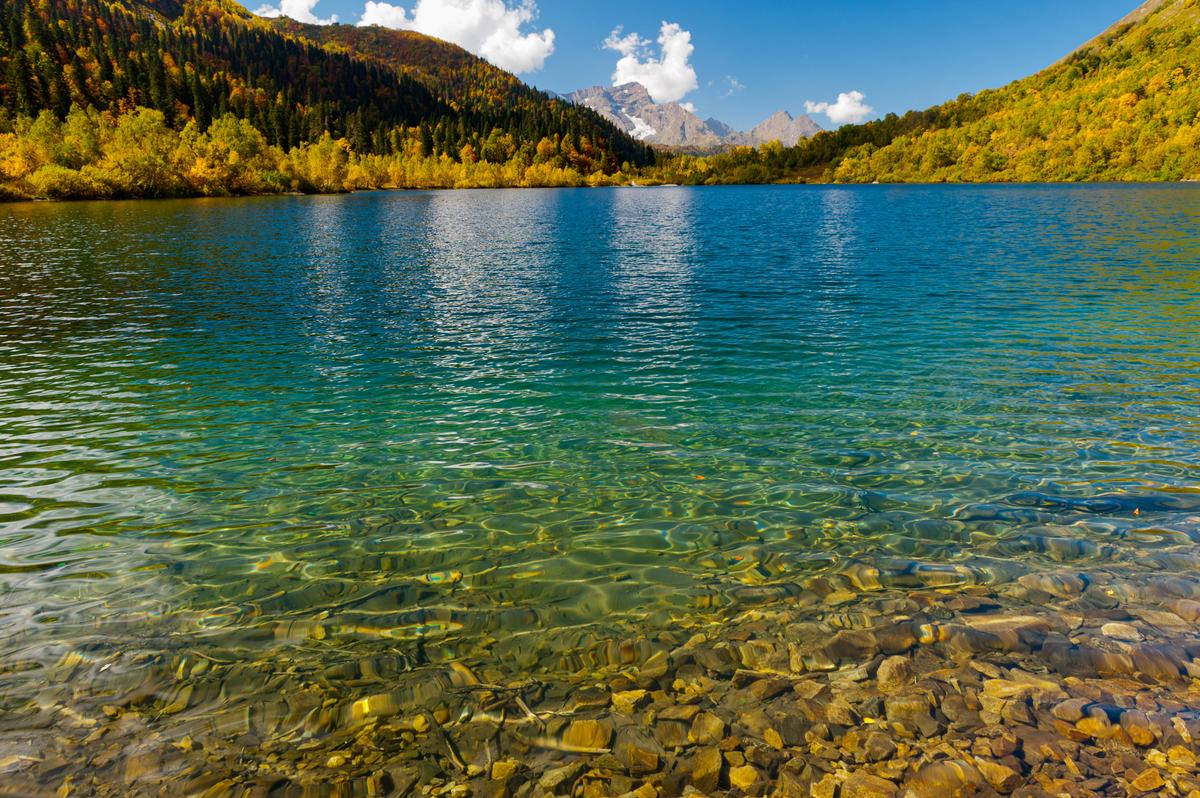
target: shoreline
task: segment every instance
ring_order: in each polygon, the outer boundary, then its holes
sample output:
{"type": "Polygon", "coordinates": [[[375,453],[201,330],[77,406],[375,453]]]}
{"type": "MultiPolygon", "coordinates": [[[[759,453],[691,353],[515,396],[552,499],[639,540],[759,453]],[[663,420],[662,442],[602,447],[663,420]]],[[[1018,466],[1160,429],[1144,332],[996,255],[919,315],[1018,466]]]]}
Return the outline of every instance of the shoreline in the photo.
{"type": "Polygon", "coordinates": [[[1068,188],[1073,187],[1157,187],[1200,185],[1200,179],[1185,179],[1174,181],[1057,181],[1003,182],[921,182],[875,183],[797,182],[683,184],[642,184],[531,186],[406,187],[386,187],[359,189],[334,192],[306,192],[296,191],[217,195],[200,194],[160,197],[124,197],[12,198],[0,197],[0,206],[10,205],[103,202],[175,201],[182,200],[221,200],[290,197],[331,197],[375,193],[486,191],[515,190],[572,190],[693,188],[758,187],[893,188],[916,187],[996,188],[1003,187],[1027,188],[1040,186],[1068,188]]]}

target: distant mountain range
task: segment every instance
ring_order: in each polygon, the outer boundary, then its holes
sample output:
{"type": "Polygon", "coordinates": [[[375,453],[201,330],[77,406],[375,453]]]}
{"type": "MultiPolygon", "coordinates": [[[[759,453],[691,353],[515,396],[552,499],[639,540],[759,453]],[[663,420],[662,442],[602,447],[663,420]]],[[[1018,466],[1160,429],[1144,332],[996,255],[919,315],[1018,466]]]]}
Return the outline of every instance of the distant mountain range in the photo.
{"type": "Polygon", "coordinates": [[[823,129],[807,116],[794,117],[782,109],[749,131],[740,131],[714,118],[703,120],[679,103],[655,103],[644,86],[635,82],[613,87],[596,86],[574,92],[568,98],[576,104],[593,110],[636,139],[664,147],[687,150],[712,151],[738,146],[756,146],[776,140],[787,146],[795,145],[801,138],[811,137],[823,129]]]}

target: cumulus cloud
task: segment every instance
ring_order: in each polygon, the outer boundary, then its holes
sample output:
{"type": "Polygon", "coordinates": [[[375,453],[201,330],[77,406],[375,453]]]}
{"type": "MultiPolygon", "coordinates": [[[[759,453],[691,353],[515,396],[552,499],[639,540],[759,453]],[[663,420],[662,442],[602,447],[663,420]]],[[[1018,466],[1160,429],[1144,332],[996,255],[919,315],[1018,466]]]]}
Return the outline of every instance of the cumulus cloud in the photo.
{"type": "Polygon", "coordinates": [[[253,12],[260,17],[274,17],[285,16],[303,23],[327,25],[335,23],[337,19],[336,15],[324,19],[316,17],[314,10],[319,0],[281,0],[278,6],[263,5],[253,12]]]}
{"type": "Polygon", "coordinates": [[[410,14],[405,7],[382,1],[367,0],[359,25],[377,25],[392,28],[413,30],[452,42],[484,58],[499,67],[514,72],[530,72],[539,70],[554,50],[554,30],[524,31],[523,27],[537,18],[538,10],[533,0],[527,0],[511,5],[505,0],[417,0],[410,14]]]}
{"type": "Polygon", "coordinates": [[[635,33],[623,35],[620,27],[614,29],[604,43],[605,47],[621,54],[612,77],[613,86],[633,82],[641,83],[655,102],[661,103],[678,101],[698,87],[697,76],[688,59],[694,51],[690,32],[682,29],[679,24],[662,21],[657,41],[661,49],[657,56],[649,51],[652,43],[635,33]]]}
{"type": "Polygon", "coordinates": [[[806,101],[805,106],[807,113],[817,113],[826,115],[832,122],[839,125],[862,122],[872,114],[874,109],[865,103],[865,95],[860,91],[840,92],[835,103],[806,101]]]}

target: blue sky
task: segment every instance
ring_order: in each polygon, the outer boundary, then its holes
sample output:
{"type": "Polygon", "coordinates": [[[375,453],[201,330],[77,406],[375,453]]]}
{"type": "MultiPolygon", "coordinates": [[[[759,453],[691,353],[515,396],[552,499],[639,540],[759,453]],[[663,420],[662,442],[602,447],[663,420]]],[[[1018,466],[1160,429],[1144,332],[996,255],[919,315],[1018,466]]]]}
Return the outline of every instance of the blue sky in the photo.
{"type": "MultiPolygon", "coordinates": [[[[669,0],[652,3],[634,0],[537,0],[535,19],[520,6],[529,0],[386,0],[376,5],[374,18],[395,26],[426,28],[507,66],[538,87],[564,93],[582,87],[609,83],[622,53],[603,44],[618,27],[630,65],[648,64],[651,70],[662,57],[657,39],[664,21],[677,24],[669,41],[679,45],[673,65],[684,71],[665,81],[656,99],[671,98],[690,86],[688,69],[694,71],[696,88],[681,95],[703,117],[713,116],[744,129],[780,109],[804,113],[806,101],[834,103],[840,93],[861,92],[873,116],[928,106],[964,93],[1001,85],[1049,65],[1138,6],[1137,0],[908,0],[844,0],[840,2],[717,2],[710,0],[669,0]],[[694,48],[681,64],[679,57],[689,43],[694,48]]],[[[280,0],[282,13],[355,23],[364,15],[364,0],[280,0]]],[[[813,115],[825,127],[835,126],[825,115],[813,115]]]]}

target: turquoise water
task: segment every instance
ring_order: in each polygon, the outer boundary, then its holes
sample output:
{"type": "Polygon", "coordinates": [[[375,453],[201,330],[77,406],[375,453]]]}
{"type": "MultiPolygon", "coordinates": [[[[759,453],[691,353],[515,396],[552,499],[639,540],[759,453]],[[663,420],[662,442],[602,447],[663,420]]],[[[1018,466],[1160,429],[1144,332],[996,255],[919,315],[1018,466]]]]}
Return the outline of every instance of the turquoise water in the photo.
{"type": "MultiPolygon", "coordinates": [[[[278,661],[309,675],[387,652],[406,673],[430,663],[465,662],[477,671],[557,678],[637,655],[611,652],[612,643],[797,594],[813,578],[865,572],[882,586],[993,585],[1066,564],[1124,576],[1195,569],[1200,508],[1200,190],[1189,187],[888,187],[874,186],[485,191],[129,203],[0,206],[0,706],[0,747],[18,751],[34,726],[27,708],[59,700],[84,713],[138,683],[169,703],[180,664],[278,661]],[[70,699],[46,698],[48,673],[86,685],[70,699]]],[[[172,740],[234,706],[269,700],[277,684],[228,670],[155,728],[172,740]]],[[[324,680],[342,704],[366,694],[351,680],[324,680]]]]}

